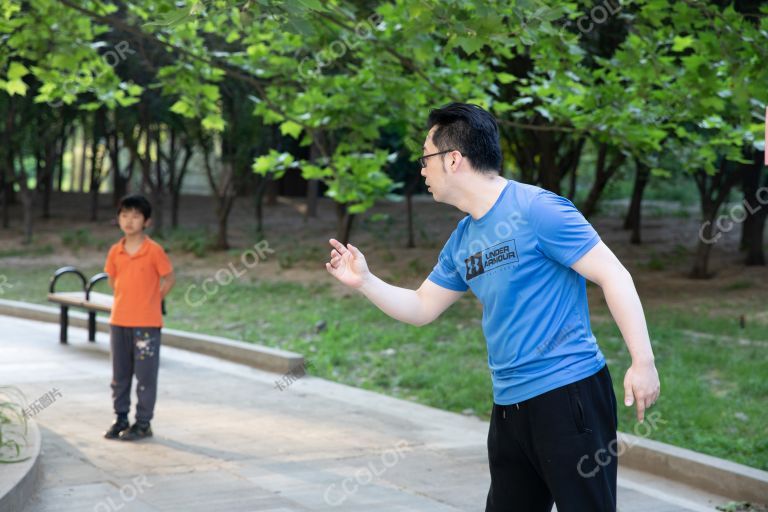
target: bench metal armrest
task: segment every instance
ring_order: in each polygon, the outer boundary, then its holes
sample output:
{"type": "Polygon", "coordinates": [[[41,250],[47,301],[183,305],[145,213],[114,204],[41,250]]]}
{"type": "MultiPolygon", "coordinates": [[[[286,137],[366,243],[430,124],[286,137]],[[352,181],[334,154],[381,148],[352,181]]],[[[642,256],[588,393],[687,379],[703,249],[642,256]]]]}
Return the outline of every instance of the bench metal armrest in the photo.
{"type": "Polygon", "coordinates": [[[93,275],[95,276],[91,277],[85,289],[85,299],[87,302],[90,298],[90,293],[93,287],[99,282],[105,279],[108,279],[109,275],[103,272],[93,275]]]}
{"type": "Polygon", "coordinates": [[[73,273],[77,275],[80,279],[82,283],[83,290],[86,291],[86,279],[84,275],[78,270],[72,266],[66,266],[60,268],[56,271],[51,279],[49,289],[49,293],[55,293],[55,286],[58,279],[62,276],[69,273],[73,273]]]}

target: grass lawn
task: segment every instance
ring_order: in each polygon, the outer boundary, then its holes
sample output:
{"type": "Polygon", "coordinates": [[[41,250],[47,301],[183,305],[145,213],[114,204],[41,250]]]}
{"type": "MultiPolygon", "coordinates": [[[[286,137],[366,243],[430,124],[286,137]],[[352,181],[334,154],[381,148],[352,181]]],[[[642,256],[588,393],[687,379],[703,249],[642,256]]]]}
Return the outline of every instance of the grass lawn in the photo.
{"type": "MultiPolygon", "coordinates": [[[[480,327],[481,311],[475,298],[468,294],[433,324],[418,328],[394,322],[357,294],[342,295],[329,281],[312,284],[272,281],[233,282],[209,296],[201,306],[189,305],[183,297],[191,284],[199,285],[207,275],[189,276],[182,274],[169,300],[168,327],[223,336],[301,352],[311,363],[310,374],[456,412],[471,412],[487,419],[492,399],[485,344],[480,327]]],[[[753,322],[742,329],[731,315],[719,317],[714,306],[710,307],[653,307],[646,312],[662,381],[662,395],[654,409],[660,415],[655,430],[636,426],[633,409],[623,407],[623,374],[629,364],[629,355],[606,309],[593,308],[593,329],[610,365],[620,409],[621,430],[768,470],[768,338],[765,327],[753,322]]],[[[44,303],[49,272],[35,268],[3,270],[13,288],[5,288],[0,297],[44,303]]],[[[83,269],[93,274],[101,269],[95,267],[83,269]]],[[[196,302],[203,296],[193,295],[196,302]]]]}

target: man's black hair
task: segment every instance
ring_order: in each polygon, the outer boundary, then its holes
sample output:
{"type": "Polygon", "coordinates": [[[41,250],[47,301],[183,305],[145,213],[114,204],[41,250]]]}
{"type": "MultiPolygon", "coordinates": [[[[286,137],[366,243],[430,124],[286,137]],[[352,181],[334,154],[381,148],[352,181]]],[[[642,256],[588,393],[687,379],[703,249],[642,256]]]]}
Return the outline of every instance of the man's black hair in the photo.
{"type": "Polygon", "coordinates": [[[118,216],[123,210],[134,210],[138,211],[143,215],[145,220],[151,219],[152,208],[150,203],[143,195],[137,194],[131,194],[122,198],[119,203],[117,212],[118,216]]]}
{"type": "Polygon", "coordinates": [[[500,172],[502,164],[502,156],[499,138],[499,131],[497,123],[492,115],[477,105],[462,103],[451,103],[443,107],[432,110],[428,118],[428,130],[437,124],[437,128],[433,135],[433,142],[439,151],[455,150],[460,152],[464,157],[468,158],[475,170],[482,172],[500,172]]]}

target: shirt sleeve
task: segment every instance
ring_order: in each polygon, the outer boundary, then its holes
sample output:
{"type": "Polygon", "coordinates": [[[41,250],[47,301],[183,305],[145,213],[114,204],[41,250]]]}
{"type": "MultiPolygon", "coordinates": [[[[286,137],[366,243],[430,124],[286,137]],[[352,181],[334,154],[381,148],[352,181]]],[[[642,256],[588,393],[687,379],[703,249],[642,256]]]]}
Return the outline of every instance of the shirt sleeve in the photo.
{"type": "Polygon", "coordinates": [[[459,238],[459,227],[452,234],[439,254],[438,260],[428,278],[432,282],[444,288],[455,291],[463,292],[467,290],[468,286],[461,276],[460,270],[456,268],[454,256],[457,249],[459,238]]]}
{"type": "Polygon", "coordinates": [[[160,245],[158,245],[155,252],[154,262],[156,270],[159,276],[163,277],[173,272],[173,267],[167,255],[163,249],[160,245]]]}
{"type": "Polygon", "coordinates": [[[112,246],[109,251],[105,262],[104,271],[106,273],[111,277],[116,277],[116,268],[114,260],[115,246],[112,246]]]}
{"type": "Polygon", "coordinates": [[[543,191],[531,201],[530,214],[537,238],[538,247],[545,256],[569,268],[591,249],[600,241],[600,237],[592,226],[572,203],[567,199],[547,191],[543,191]]]}

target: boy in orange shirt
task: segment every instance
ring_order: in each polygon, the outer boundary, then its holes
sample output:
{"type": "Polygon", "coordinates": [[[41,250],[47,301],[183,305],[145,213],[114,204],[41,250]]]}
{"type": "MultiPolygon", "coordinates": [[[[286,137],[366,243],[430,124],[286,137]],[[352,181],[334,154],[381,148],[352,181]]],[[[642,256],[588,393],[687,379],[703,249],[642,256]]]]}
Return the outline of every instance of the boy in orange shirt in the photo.
{"type": "Polygon", "coordinates": [[[152,436],[151,424],[156,398],[162,316],[162,301],[175,283],[172,265],[162,247],[144,234],[144,229],[149,226],[152,208],[148,200],[140,195],[129,195],[122,199],[118,208],[118,224],[125,236],[110,248],[104,270],[109,276],[109,283],[115,292],[110,322],[113,375],[112,383],[114,408],[117,418],[104,437],[108,439],[136,440],[152,436]],[[130,427],[128,419],[132,378],[135,373],[137,380],[137,395],[136,422],[130,427]]]}

